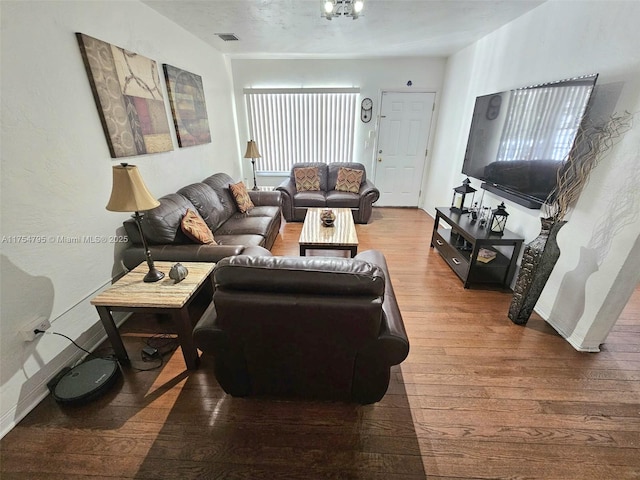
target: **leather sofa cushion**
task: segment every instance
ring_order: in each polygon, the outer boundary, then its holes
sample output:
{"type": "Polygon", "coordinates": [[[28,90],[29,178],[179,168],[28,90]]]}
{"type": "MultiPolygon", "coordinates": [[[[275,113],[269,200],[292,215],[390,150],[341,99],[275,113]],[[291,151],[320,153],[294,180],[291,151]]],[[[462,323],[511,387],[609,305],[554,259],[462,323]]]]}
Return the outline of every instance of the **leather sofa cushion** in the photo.
{"type": "Polygon", "coordinates": [[[301,207],[322,207],[326,205],[326,195],[324,191],[303,191],[295,194],[294,199],[296,208],[301,207]]]}
{"type": "Polygon", "coordinates": [[[280,211],[280,207],[274,206],[254,206],[251,210],[243,214],[238,212],[237,212],[232,216],[239,218],[246,218],[247,216],[258,217],[262,217],[277,218],[280,211]]]}
{"type": "Polygon", "coordinates": [[[172,193],[159,198],[160,205],[144,214],[142,224],[142,229],[146,239],[149,244],[175,244],[194,243],[181,231],[181,222],[184,215],[188,209],[196,210],[195,206],[184,196],[176,193],[172,193]]]}
{"type": "Polygon", "coordinates": [[[265,243],[265,239],[263,236],[254,234],[215,234],[215,238],[218,245],[225,245],[232,246],[230,245],[250,246],[263,247],[265,243]]]}
{"type": "Polygon", "coordinates": [[[216,238],[220,235],[239,234],[251,234],[267,236],[272,219],[268,217],[248,217],[244,216],[239,218],[235,216],[232,216],[215,231],[214,235],[216,238]]]}
{"type": "Polygon", "coordinates": [[[204,183],[195,183],[181,188],[177,193],[182,195],[188,199],[196,208],[198,213],[213,232],[227,219],[224,215],[222,205],[215,191],[208,185],[204,183]]]}
{"type": "Polygon", "coordinates": [[[229,290],[244,290],[266,292],[275,292],[279,294],[315,294],[321,291],[323,295],[336,295],[378,297],[385,295],[385,275],[381,268],[365,261],[353,259],[326,257],[253,257],[241,255],[222,259],[216,266],[214,272],[214,281],[217,287],[229,290]]]}
{"type": "Polygon", "coordinates": [[[220,202],[221,202],[223,209],[221,216],[224,220],[228,218],[238,211],[235,200],[229,188],[230,184],[235,183],[233,179],[226,173],[218,173],[206,178],[201,182],[210,186],[216,193],[220,202]]]}
{"type": "Polygon", "coordinates": [[[333,190],[326,193],[326,204],[328,207],[339,208],[359,208],[360,197],[358,194],[333,190]]]}

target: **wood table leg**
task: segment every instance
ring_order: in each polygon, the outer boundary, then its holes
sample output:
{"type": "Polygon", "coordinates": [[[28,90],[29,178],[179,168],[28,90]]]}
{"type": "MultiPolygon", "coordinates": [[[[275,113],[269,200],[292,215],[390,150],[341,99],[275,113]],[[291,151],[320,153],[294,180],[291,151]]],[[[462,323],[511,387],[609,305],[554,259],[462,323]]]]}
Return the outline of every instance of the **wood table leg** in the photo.
{"type": "Polygon", "coordinates": [[[194,369],[198,368],[199,362],[199,357],[197,349],[193,340],[193,334],[192,336],[193,327],[190,315],[186,306],[180,309],[172,311],[172,317],[176,330],[186,365],[188,369],[194,369]]]}
{"type": "Polygon", "coordinates": [[[130,364],[130,360],[117,327],[115,324],[113,317],[109,308],[104,306],[96,306],[96,308],[115,354],[121,364],[130,364]]]}

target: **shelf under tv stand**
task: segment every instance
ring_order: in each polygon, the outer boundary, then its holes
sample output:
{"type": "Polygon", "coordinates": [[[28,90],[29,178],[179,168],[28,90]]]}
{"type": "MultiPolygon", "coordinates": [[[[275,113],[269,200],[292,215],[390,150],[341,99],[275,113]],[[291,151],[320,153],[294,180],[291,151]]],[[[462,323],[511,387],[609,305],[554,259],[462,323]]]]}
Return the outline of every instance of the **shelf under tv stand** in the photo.
{"type": "Polygon", "coordinates": [[[448,207],[437,207],[431,242],[431,247],[435,248],[447,263],[463,282],[464,288],[468,288],[472,284],[498,284],[509,290],[516,268],[516,264],[524,239],[511,231],[505,229],[504,234],[500,236],[491,233],[488,227],[480,227],[478,221],[472,221],[469,214],[461,214],[453,211],[448,207]],[[496,252],[496,257],[488,263],[478,261],[478,253],[481,248],[492,250],[496,252]]]}

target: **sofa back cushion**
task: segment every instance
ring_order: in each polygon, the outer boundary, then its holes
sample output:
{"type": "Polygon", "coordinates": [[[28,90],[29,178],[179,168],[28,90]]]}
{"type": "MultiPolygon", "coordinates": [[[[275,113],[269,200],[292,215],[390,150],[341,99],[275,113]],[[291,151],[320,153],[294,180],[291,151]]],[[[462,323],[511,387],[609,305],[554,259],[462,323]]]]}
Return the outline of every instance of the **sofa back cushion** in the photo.
{"type": "Polygon", "coordinates": [[[229,217],[225,215],[223,206],[216,191],[212,187],[205,183],[195,183],[181,188],[177,193],[187,198],[195,207],[198,213],[202,218],[210,229],[214,231],[229,217]]]}
{"type": "Polygon", "coordinates": [[[328,185],[328,190],[334,190],[336,186],[338,179],[339,172],[341,168],[348,168],[354,170],[359,170],[363,171],[362,176],[360,183],[362,184],[366,182],[366,170],[363,164],[356,162],[335,162],[327,165],[328,175],[327,181],[328,185]]]}
{"type": "MultiPolygon", "coordinates": [[[[194,206],[186,197],[176,193],[173,193],[159,198],[160,205],[157,207],[144,213],[142,223],[142,230],[148,243],[152,245],[159,244],[175,244],[194,243],[181,231],[181,221],[188,209],[196,210],[194,206]]],[[[142,243],[138,235],[131,235],[134,229],[127,227],[127,232],[134,243],[142,243]]]]}
{"type": "MultiPolygon", "coordinates": [[[[229,188],[229,184],[236,183],[227,173],[217,173],[201,181],[211,187],[215,192],[222,206],[222,213],[221,215],[222,223],[228,219],[238,211],[236,202],[229,188]]],[[[220,225],[215,228],[211,228],[214,232],[220,225]]]]}
{"type": "Polygon", "coordinates": [[[319,190],[325,192],[327,191],[327,164],[319,162],[314,162],[310,163],[309,162],[305,163],[297,163],[293,164],[290,174],[291,181],[295,184],[297,183],[295,173],[296,169],[305,168],[317,168],[318,179],[319,183],[319,190]]]}
{"type": "Polygon", "coordinates": [[[384,296],[385,278],[384,273],[379,267],[365,261],[335,257],[260,257],[238,256],[226,258],[216,264],[214,275],[214,283],[221,288],[234,290],[270,292],[281,294],[341,295],[350,296],[384,296]]]}

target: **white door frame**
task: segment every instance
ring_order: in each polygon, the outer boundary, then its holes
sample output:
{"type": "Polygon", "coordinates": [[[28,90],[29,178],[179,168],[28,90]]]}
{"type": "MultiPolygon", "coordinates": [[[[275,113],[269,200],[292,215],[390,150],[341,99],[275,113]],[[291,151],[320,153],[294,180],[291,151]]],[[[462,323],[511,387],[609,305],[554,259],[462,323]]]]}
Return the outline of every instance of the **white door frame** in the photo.
{"type": "Polygon", "coordinates": [[[381,116],[383,95],[386,93],[430,93],[434,94],[434,104],[432,112],[432,118],[428,134],[427,143],[427,154],[424,158],[421,170],[421,186],[418,198],[418,206],[419,208],[425,192],[423,186],[425,182],[427,160],[432,150],[433,133],[436,122],[436,114],[438,111],[438,102],[439,98],[437,90],[431,89],[394,88],[384,88],[379,91],[378,100],[378,106],[376,118],[376,125],[375,127],[376,133],[374,145],[371,161],[373,165],[373,173],[372,177],[376,178],[379,162],[377,162],[379,148],[381,116]]]}

